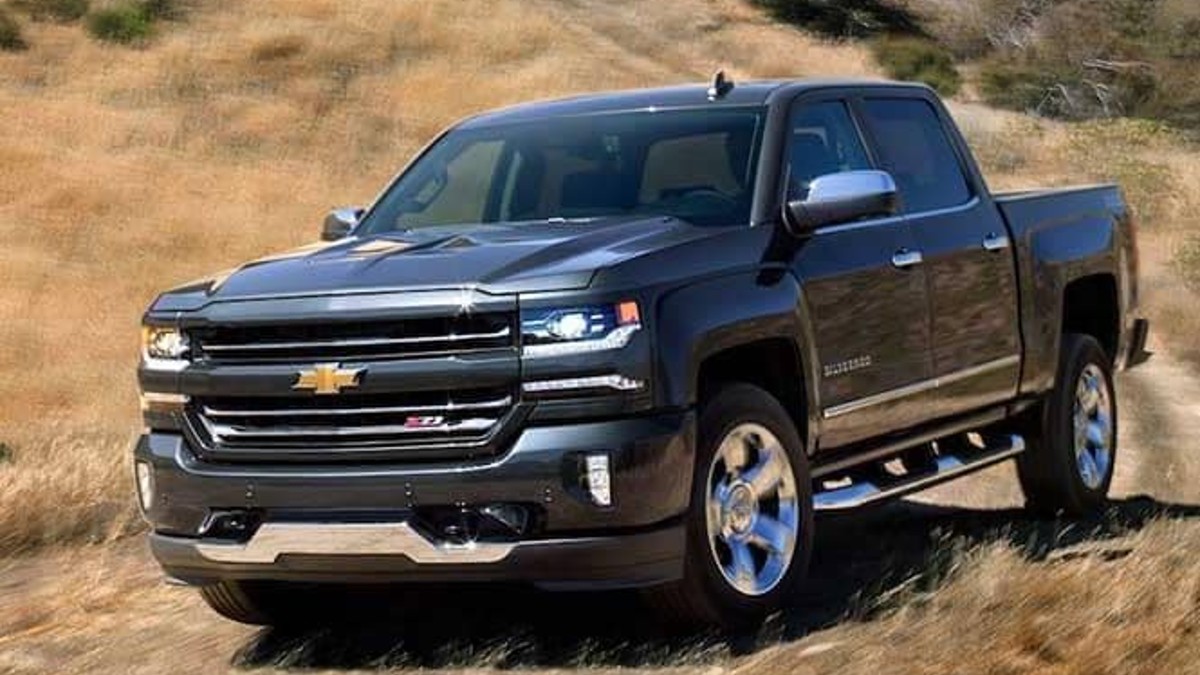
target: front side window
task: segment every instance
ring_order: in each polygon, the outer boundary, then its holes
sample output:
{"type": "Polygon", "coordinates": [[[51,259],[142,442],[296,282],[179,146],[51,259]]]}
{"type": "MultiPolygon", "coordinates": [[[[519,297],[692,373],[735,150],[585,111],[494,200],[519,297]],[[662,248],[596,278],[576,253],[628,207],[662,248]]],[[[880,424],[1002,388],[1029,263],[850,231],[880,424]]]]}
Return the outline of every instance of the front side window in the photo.
{"type": "Polygon", "coordinates": [[[820,176],[847,171],[869,169],[871,166],[856,128],[844,103],[839,101],[808,104],[801,104],[794,108],[790,120],[788,147],[788,201],[806,199],[811,182],[820,176]]]}
{"type": "Polygon", "coordinates": [[[911,213],[962,205],[971,199],[971,192],[954,149],[934,108],[926,101],[919,99],[866,99],[863,106],[865,121],[878,147],[882,168],[891,173],[896,182],[904,209],[911,213]]]}
{"type": "Polygon", "coordinates": [[[581,221],[612,216],[672,216],[701,225],[748,224],[752,198],[754,171],[763,114],[760,108],[749,109],[648,111],[542,119],[530,122],[453,130],[434,146],[392,186],[366,218],[360,231],[366,234],[439,226],[530,222],[561,218],[581,221]]]}

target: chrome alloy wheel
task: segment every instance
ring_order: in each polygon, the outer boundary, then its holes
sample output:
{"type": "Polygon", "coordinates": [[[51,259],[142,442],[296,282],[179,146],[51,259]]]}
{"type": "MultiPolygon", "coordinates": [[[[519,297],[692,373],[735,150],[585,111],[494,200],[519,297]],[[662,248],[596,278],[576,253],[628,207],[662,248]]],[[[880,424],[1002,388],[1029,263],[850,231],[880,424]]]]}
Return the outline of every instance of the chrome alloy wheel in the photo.
{"type": "Polygon", "coordinates": [[[1090,362],[1081,373],[1076,386],[1073,417],[1074,435],[1074,446],[1079,474],[1084,484],[1091,490],[1099,489],[1111,469],[1114,428],[1111,401],[1105,375],[1101,368],[1090,362]]]}
{"type": "Polygon", "coordinates": [[[790,460],[784,447],[774,434],[760,424],[742,423],[728,432],[716,450],[708,472],[706,499],[706,520],[710,551],[725,580],[736,590],[747,596],[761,596],[776,587],[786,575],[794,558],[800,520],[797,488],[790,460]]]}

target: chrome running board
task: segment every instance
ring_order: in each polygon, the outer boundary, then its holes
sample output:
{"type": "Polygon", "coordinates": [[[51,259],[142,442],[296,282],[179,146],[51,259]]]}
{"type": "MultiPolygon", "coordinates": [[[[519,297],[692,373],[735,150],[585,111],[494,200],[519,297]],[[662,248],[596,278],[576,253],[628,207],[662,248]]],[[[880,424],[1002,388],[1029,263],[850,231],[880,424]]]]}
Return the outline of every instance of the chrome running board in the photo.
{"type": "Polygon", "coordinates": [[[265,522],[247,543],[198,542],[193,546],[201,556],[214,562],[249,564],[273,564],[283,555],[402,555],[419,564],[460,564],[493,563],[503,560],[516,548],[517,543],[476,542],[465,544],[436,543],[427,539],[406,522],[364,523],[324,523],[265,522]]]}
{"type": "Polygon", "coordinates": [[[886,482],[851,478],[848,485],[822,490],[819,482],[814,491],[814,506],[817,511],[842,511],[856,508],[919,491],[948,480],[982,469],[1018,455],[1025,450],[1025,440],[1019,435],[988,437],[988,446],[972,451],[960,451],[943,454],[936,457],[936,468],[912,475],[888,476],[886,482]]]}

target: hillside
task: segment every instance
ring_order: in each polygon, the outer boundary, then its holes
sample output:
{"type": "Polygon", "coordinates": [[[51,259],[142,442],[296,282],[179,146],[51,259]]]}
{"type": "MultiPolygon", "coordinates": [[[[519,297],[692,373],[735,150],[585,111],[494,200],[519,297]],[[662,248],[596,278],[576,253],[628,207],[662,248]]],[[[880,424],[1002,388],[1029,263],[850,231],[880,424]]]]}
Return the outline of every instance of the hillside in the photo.
{"type": "MultiPolygon", "coordinates": [[[[139,316],[157,291],[272,251],[313,240],[328,206],[368,201],[414,150],[454,119],[492,106],[577,92],[701,80],[721,66],[736,78],[881,75],[866,47],[822,40],[776,22],[743,0],[193,0],[180,19],[161,23],[154,38],[138,48],[97,43],[78,23],[32,22],[17,12],[29,49],[0,55],[0,569],[0,671],[124,669],[130,659],[153,661],[176,649],[210,672],[238,664],[504,666],[469,646],[447,657],[355,659],[356,649],[406,652],[401,638],[363,644],[253,633],[206,615],[195,597],[164,589],[131,534],[140,530],[129,482],[128,447],[139,426],[134,378],[139,316]]],[[[840,596],[816,601],[822,621],[786,621],[775,647],[736,659],[723,647],[679,651],[619,630],[593,647],[619,656],[589,660],[588,625],[532,642],[563,658],[532,659],[527,665],[696,666],[715,660],[720,669],[903,672],[928,655],[936,672],[958,672],[970,643],[937,639],[963,622],[1002,655],[973,663],[991,671],[1120,672],[1136,665],[1166,673],[1195,662],[1200,583],[1190,562],[1200,550],[1194,509],[1162,505],[1200,503],[1200,463],[1189,454],[1200,389],[1191,369],[1200,361],[1200,247],[1191,219],[1200,209],[1200,151],[1167,129],[1146,122],[1057,123],[989,109],[964,95],[951,104],[995,188],[1119,180],[1139,213],[1144,289],[1160,348],[1174,357],[1127,380],[1121,496],[1112,522],[1063,527],[1084,537],[1048,535],[1051,563],[1024,548],[1043,527],[1005,509],[1016,505],[1006,469],[934,496],[943,507],[905,507],[869,517],[860,527],[883,543],[870,564],[844,544],[825,562],[840,596]],[[920,570],[930,560],[947,563],[926,576],[920,570]],[[832,630],[793,643],[813,628],[832,630]],[[845,612],[863,619],[836,626],[845,612]],[[1095,630],[1066,630],[1086,620],[1095,630]]],[[[486,644],[508,644],[511,634],[484,630],[486,644]]]]}

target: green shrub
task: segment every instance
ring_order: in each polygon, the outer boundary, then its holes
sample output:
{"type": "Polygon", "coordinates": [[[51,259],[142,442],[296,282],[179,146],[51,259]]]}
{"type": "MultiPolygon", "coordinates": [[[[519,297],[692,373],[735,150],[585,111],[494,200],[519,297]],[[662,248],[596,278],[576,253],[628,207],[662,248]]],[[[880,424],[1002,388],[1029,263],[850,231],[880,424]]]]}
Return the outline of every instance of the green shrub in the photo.
{"type": "Polygon", "coordinates": [[[752,0],[777,18],[832,37],[864,37],[883,33],[894,34],[921,34],[915,18],[902,3],[895,0],[752,0]]]}
{"type": "Polygon", "coordinates": [[[96,39],[123,44],[132,44],[144,42],[153,34],[153,21],[141,5],[119,5],[113,7],[97,11],[89,15],[87,23],[88,30],[96,39]]]}
{"type": "Polygon", "coordinates": [[[184,8],[179,0],[143,0],[138,4],[148,18],[153,21],[163,20],[168,21],[174,21],[182,19],[185,13],[184,8]]]}
{"type": "Polygon", "coordinates": [[[89,0],[14,0],[13,6],[29,14],[30,18],[38,21],[49,20],[64,22],[76,21],[86,15],[89,9],[89,0]]]}
{"type": "Polygon", "coordinates": [[[0,50],[7,51],[18,51],[26,49],[28,45],[22,37],[20,26],[14,17],[2,7],[0,7],[0,50]]]}
{"type": "Polygon", "coordinates": [[[924,82],[945,96],[952,96],[959,91],[962,81],[949,52],[934,42],[919,38],[888,37],[879,39],[872,43],[872,50],[876,59],[892,79],[924,82]]]}

